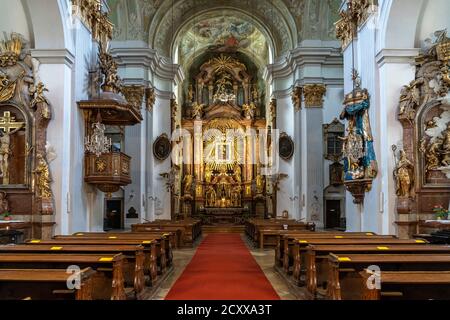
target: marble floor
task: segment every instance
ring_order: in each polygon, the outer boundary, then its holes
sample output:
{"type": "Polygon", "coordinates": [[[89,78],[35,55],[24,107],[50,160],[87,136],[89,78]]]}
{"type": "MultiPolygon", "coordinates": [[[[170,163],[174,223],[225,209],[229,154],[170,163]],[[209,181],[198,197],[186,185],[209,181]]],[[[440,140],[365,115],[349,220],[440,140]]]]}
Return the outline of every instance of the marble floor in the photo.
{"type": "MultiPolygon", "coordinates": [[[[274,268],[274,256],[275,254],[273,249],[258,249],[253,247],[247,240],[244,235],[241,236],[248,247],[251,253],[280,297],[283,300],[296,300],[298,296],[292,291],[286,281],[274,268]]],[[[189,263],[196,252],[196,248],[201,241],[199,241],[195,248],[180,249],[174,250],[174,267],[171,273],[161,284],[160,288],[156,290],[152,297],[153,300],[163,300],[173,285],[180,276],[185,268],[189,263]]]]}

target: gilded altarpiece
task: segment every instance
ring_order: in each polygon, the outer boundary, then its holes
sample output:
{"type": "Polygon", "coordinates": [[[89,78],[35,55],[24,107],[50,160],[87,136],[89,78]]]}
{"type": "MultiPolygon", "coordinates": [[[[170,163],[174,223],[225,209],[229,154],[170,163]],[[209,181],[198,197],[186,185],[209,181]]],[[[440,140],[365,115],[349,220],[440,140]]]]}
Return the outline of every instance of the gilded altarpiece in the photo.
{"type": "Polygon", "coordinates": [[[191,70],[191,78],[186,86],[186,92],[182,112],[183,116],[181,127],[191,138],[183,147],[183,161],[181,173],[181,206],[183,215],[201,217],[205,224],[240,224],[246,216],[264,216],[267,210],[266,176],[263,175],[259,137],[267,125],[264,115],[264,95],[258,83],[256,71],[235,54],[219,54],[205,59],[197,70],[191,70]]]}
{"type": "Polygon", "coordinates": [[[398,118],[403,127],[403,149],[396,153],[396,167],[394,173],[397,189],[397,205],[398,219],[397,223],[400,236],[407,237],[417,232],[422,232],[419,226],[423,220],[432,220],[437,219],[432,210],[436,206],[449,207],[450,195],[450,97],[450,40],[447,36],[446,31],[436,31],[434,42],[416,58],[416,76],[414,80],[402,88],[399,103],[398,118]]]}
{"type": "Polygon", "coordinates": [[[52,179],[49,167],[49,163],[55,156],[47,142],[47,127],[52,117],[50,105],[44,94],[47,90],[42,82],[38,80],[37,74],[39,67],[39,61],[31,57],[26,40],[21,35],[13,33],[0,42],[0,190],[2,194],[1,215],[10,212],[12,221],[12,228],[25,229],[25,237],[49,238],[52,234],[54,224],[51,216],[54,210],[53,197],[51,186],[52,179]]]}

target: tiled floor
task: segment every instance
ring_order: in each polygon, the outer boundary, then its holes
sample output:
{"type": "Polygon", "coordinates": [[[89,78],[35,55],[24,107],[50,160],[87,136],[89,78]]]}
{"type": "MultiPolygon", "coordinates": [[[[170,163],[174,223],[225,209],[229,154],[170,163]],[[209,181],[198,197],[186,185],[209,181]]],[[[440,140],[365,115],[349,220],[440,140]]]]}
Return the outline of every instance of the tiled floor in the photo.
{"type": "MultiPolygon", "coordinates": [[[[295,300],[296,296],[290,289],[286,281],[278,274],[274,268],[274,249],[256,249],[250,246],[248,242],[244,241],[248,246],[253,256],[282,300],[295,300]]],[[[153,299],[158,300],[164,299],[172,286],[182,273],[185,268],[189,263],[195,253],[196,248],[180,249],[174,250],[174,267],[172,272],[162,284],[160,288],[153,294],[153,299]]],[[[244,234],[243,239],[245,240],[244,234]]]]}

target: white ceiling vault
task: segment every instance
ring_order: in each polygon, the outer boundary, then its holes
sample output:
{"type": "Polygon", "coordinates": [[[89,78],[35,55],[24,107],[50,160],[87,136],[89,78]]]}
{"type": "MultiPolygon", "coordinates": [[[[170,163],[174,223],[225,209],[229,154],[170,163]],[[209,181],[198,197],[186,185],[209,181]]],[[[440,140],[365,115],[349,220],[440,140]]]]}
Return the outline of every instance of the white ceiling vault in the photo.
{"type": "Polygon", "coordinates": [[[115,25],[114,40],[122,41],[129,40],[140,40],[146,42],[164,56],[173,58],[176,51],[179,55],[176,60],[191,60],[188,48],[200,51],[212,45],[217,45],[218,39],[213,36],[219,36],[221,42],[232,41],[225,36],[227,31],[231,38],[237,38],[238,42],[244,42],[242,51],[248,50],[253,53],[260,50],[266,45],[276,57],[286,53],[297,46],[303,40],[309,39],[326,40],[335,40],[334,31],[334,22],[338,20],[338,13],[341,0],[107,0],[111,11],[111,19],[115,25]],[[251,45],[241,40],[250,35],[251,45]],[[209,43],[205,40],[209,32],[212,36],[209,43]],[[208,25],[213,27],[208,31],[208,25]]]}

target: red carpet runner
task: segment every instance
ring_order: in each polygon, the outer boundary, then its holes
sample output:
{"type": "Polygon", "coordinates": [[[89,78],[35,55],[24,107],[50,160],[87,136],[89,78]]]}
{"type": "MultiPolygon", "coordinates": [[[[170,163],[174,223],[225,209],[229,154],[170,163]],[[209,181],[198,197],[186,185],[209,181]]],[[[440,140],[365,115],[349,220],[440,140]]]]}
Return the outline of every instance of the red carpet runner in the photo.
{"type": "Polygon", "coordinates": [[[166,300],[279,300],[279,297],[259,266],[238,234],[210,234],[202,242],[193,258],[166,297],[166,300]]]}

